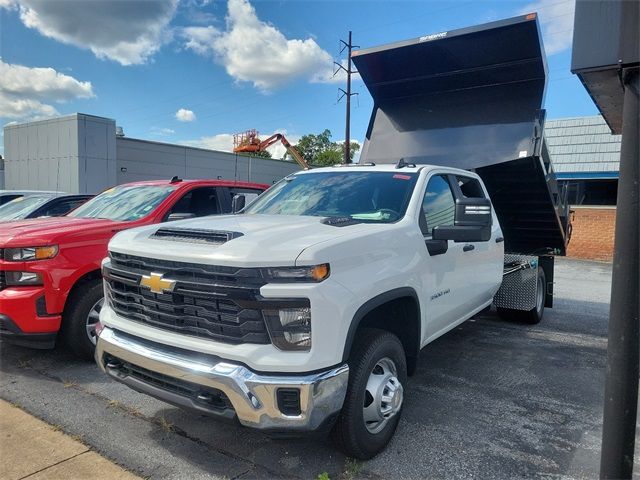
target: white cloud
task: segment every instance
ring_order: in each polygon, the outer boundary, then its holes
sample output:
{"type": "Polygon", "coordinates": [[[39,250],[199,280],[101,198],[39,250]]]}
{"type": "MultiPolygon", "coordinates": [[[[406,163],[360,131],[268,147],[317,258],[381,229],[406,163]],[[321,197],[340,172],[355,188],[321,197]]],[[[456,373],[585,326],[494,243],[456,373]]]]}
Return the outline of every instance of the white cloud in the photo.
{"type": "Polygon", "coordinates": [[[190,110],[183,108],[181,108],[176,112],[175,117],[178,121],[185,122],[192,122],[196,120],[196,116],[194,112],[190,110]]]}
{"type": "Polygon", "coordinates": [[[82,82],[70,76],[58,72],[52,68],[32,67],[6,63],[0,57],[0,116],[7,118],[26,118],[51,116],[59,114],[56,108],[45,102],[63,102],[80,98],[91,98],[95,96],[90,82],[82,82]]]}
{"type": "Polygon", "coordinates": [[[171,135],[175,133],[175,130],[169,128],[151,127],[150,130],[151,135],[157,137],[161,137],[171,135]]]}
{"type": "Polygon", "coordinates": [[[207,55],[211,50],[211,46],[216,38],[220,35],[220,31],[212,26],[201,27],[199,26],[193,26],[189,27],[182,28],[182,35],[185,40],[185,47],[201,55],[207,55]]]}
{"type": "Polygon", "coordinates": [[[229,0],[226,21],[226,29],[221,32],[213,27],[187,27],[181,31],[186,47],[201,55],[211,55],[224,66],[228,74],[237,80],[250,82],[260,90],[267,91],[297,79],[305,79],[318,82],[326,82],[331,80],[333,61],[331,55],[321,48],[314,39],[287,39],[276,27],[259,19],[253,6],[246,0],[229,0]]]}
{"type": "Polygon", "coordinates": [[[0,7],[9,8],[19,8],[20,17],[25,26],[36,30],[43,35],[64,43],[91,50],[99,59],[109,58],[123,65],[143,64],[165,43],[171,39],[169,24],[175,13],[178,0],[130,0],[126,1],[110,0],[77,1],[73,0],[0,0],[0,7]]]}
{"type": "Polygon", "coordinates": [[[543,0],[536,0],[536,1],[522,8],[519,13],[522,14],[538,12],[538,16],[542,29],[542,33],[545,51],[547,55],[553,55],[569,49],[572,45],[575,8],[575,1],[543,0]]]}
{"type": "Polygon", "coordinates": [[[228,134],[221,134],[209,136],[204,136],[194,140],[187,140],[180,143],[182,143],[190,146],[207,149],[222,151],[232,152],[234,147],[233,142],[233,134],[228,134]]]}
{"type": "MultiPolygon", "coordinates": [[[[223,133],[215,135],[199,137],[199,139],[183,141],[182,143],[190,146],[214,150],[232,152],[234,147],[234,134],[223,133]]],[[[284,157],[287,152],[285,147],[279,142],[278,142],[268,148],[268,150],[274,159],[279,159],[284,157]]],[[[287,136],[287,140],[294,146],[300,139],[300,135],[287,136]]],[[[260,135],[260,137],[263,141],[273,134],[260,135]]],[[[281,133],[286,134],[286,132],[283,128],[276,133],[281,133]]]]}

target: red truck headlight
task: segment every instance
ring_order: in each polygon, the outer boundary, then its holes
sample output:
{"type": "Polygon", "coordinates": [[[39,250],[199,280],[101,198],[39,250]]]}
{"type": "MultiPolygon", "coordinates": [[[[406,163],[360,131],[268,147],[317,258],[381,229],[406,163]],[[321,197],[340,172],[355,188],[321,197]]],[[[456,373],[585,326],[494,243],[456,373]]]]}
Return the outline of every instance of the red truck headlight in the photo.
{"type": "Polygon", "coordinates": [[[18,262],[25,261],[43,260],[52,258],[56,256],[58,252],[58,245],[52,245],[50,246],[29,247],[11,248],[6,248],[4,251],[4,260],[9,261],[14,261],[18,262]]]}

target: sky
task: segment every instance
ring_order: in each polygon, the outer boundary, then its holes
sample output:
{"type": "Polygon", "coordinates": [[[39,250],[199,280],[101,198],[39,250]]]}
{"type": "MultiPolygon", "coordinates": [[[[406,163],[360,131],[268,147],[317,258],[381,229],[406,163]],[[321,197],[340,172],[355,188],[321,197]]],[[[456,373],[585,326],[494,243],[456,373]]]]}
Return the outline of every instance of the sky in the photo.
{"type": "MultiPolygon", "coordinates": [[[[231,151],[233,133],[256,128],[263,137],[283,132],[293,144],[303,135],[330,129],[334,141],[345,140],[345,98],[339,100],[339,87],[345,88],[344,74],[333,75],[335,61],[345,66],[346,54],[340,51],[341,43],[352,30],[354,44],[365,48],[538,11],[550,73],[545,104],[548,119],[598,114],[597,109],[576,77],[570,71],[574,0],[494,1],[474,0],[421,1],[201,0],[0,0],[0,124],[24,122],[77,112],[113,118],[129,137],[231,151]]],[[[355,75],[353,85],[351,139],[363,142],[373,102],[366,88],[355,75]]],[[[282,146],[271,151],[275,158],[284,154],[282,146]]]]}

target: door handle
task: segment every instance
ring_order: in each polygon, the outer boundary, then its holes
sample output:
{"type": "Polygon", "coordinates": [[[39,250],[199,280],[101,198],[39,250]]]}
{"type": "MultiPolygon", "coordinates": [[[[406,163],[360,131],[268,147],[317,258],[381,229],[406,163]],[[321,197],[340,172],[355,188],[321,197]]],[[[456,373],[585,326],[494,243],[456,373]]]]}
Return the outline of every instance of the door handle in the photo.
{"type": "Polygon", "coordinates": [[[504,238],[502,237],[497,237],[495,240],[496,243],[500,243],[504,241],[504,238]]]}
{"type": "Polygon", "coordinates": [[[474,250],[475,246],[471,244],[466,244],[468,245],[464,245],[463,250],[465,252],[469,251],[474,250]]]}

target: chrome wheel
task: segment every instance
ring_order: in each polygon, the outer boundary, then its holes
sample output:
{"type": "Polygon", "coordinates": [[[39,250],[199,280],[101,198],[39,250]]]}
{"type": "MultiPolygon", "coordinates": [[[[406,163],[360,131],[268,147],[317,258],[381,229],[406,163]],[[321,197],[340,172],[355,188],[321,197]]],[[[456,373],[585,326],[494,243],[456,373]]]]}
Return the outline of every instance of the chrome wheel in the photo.
{"type": "Polygon", "coordinates": [[[365,390],[363,410],[363,417],[366,428],[370,433],[375,434],[383,430],[389,420],[399,412],[402,406],[403,398],[403,388],[397,377],[397,369],[395,363],[390,359],[386,357],[376,363],[369,376],[365,390]]]}
{"type": "Polygon", "coordinates": [[[87,336],[93,345],[96,345],[97,341],[96,330],[96,325],[99,320],[99,315],[102,308],[104,302],[104,298],[101,298],[94,304],[90,310],[86,320],[86,332],[87,336]]]}

